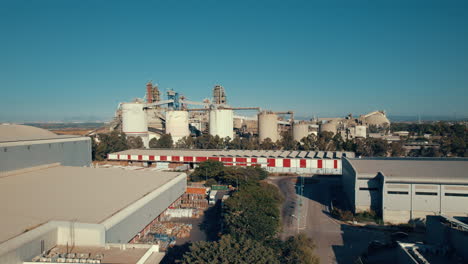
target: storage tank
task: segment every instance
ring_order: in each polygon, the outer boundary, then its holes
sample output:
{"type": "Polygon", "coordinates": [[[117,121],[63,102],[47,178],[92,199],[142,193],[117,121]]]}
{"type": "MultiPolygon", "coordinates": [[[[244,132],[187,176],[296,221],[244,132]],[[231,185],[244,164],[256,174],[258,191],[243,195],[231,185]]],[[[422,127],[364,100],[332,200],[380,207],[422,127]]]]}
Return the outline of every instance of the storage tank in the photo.
{"type": "Polygon", "coordinates": [[[265,111],[258,114],[258,121],[259,137],[259,141],[262,142],[267,138],[269,138],[274,142],[275,142],[279,139],[278,130],[278,119],[277,115],[271,112],[267,112],[265,111]]]}
{"type": "Polygon", "coordinates": [[[135,103],[121,103],[122,117],[122,132],[129,136],[137,137],[138,136],[142,138],[145,147],[148,147],[148,130],[147,115],[143,109],[145,105],[142,103],[135,102],[135,103]]]}
{"type": "Polygon", "coordinates": [[[337,125],[338,125],[335,121],[331,121],[320,125],[320,132],[332,132],[334,134],[338,133],[337,132],[337,125]]]}
{"type": "Polygon", "coordinates": [[[298,141],[299,143],[305,136],[306,138],[309,134],[309,124],[307,123],[302,122],[298,123],[294,123],[293,126],[293,136],[294,140],[298,141]]]}
{"type": "Polygon", "coordinates": [[[229,109],[212,109],[209,113],[209,134],[213,136],[217,135],[222,138],[228,137],[233,140],[233,110],[229,109]]]}
{"type": "Polygon", "coordinates": [[[166,111],[166,134],[171,134],[173,141],[176,142],[182,138],[190,135],[189,126],[189,116],[187,111],[176,110],[166,111]]]}

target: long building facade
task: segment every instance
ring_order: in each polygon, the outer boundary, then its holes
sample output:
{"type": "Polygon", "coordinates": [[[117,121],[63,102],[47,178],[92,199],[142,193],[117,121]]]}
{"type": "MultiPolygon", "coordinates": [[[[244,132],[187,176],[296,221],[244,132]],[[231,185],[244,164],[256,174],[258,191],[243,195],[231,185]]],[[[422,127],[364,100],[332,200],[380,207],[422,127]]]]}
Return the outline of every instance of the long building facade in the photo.
{"type": "Polygon", "coordinates": [[[269,172],[280,173],[319,174],[341,175],[342,171],[341,159],[344,157],[354,158],[354,152],[294,151],[273,151],[251,150],[195,150],[151,149],[147,150],[133,149],[110,154],[108,156],[108,160],[129,162],[132,163],[143,163],[146,165],[152,165],[166,167],[168,163],[179,164],[187,164],[195,168],[199,163],[208,160],[214,160],[222,162],[227,166],[258,166],[264,168],[269,172]]]}
{"type": "Polygon", "coordinates": [[[353,211],[358,212],[372,210],[382,215],[383,221],[390,223],[406,223],[410,221],[424,221],[427,215],[468,216],[468,159],[413,159],[407,158],[393,159],[388,158],[384,159],[343,159],[342,186],[353,211]]]}

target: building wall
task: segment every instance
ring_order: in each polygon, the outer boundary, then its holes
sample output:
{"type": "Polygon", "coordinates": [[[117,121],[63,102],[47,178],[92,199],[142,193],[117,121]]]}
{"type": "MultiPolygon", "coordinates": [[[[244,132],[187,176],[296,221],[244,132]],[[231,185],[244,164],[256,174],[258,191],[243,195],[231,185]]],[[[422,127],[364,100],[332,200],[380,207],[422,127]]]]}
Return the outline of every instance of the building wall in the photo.
{"type": "Polygon", "coordinates": [[[427,215],[436,215],[443,214],[451,216],[468,216],[468,206],[465,205],[468,203],[468,186],[456,185],[424,184],[396,183],[387,183],[384,192],[384,208],[383,218],[384,222],[397,223],[406,223],[411,220],[419,220],[424,221],[427,215]]]}
{"type": "Polygon", "coordinates": [[[44,243],[44,249],[48,250],[57,244],[57,234],[58,230],[54,223],[48,223],[37,228],[12,239],[0,244],[0,263],[4,264],[21,264],[25,261],[30,261],[34,257],[41,253],[41,244],[44,243]]]}
{"type": "Polygon", "coordinates": [[[91,143],[90,138],[86,137],[80,138],[72,138],[30,141],[2,143],[0,145],[0,172],[9,171],[58,162],[65,166],[89,166],[91,163],[91,143]]]}
{"type": "Polygon", "coordinates": [[[381,194],[382,190],[382,186],[380,178],[378,177],[371,178],[371,175],[363,175],[359,174],[357,178],[356,187],[356,196],[355,200],[356,208],[356,212],[372,210],[377,213],[381,213],[382,196],[381,194]]]}
{"type": "Polygon", "coordinates": [[[169,156],[147,155],[136,155],[108,154],[108,160],[114,160],[134,162],[138,163],[149,162],[158,164],[162,162],[173,162],[191,164],[196,164],[208,159],[217,160],[223,162],[227,166],[259,166],[270,172],[279,173],[292,173],[311,174],[334,175],[342,175],[342,160],[337,158],[331,159],[316,159],[306,158],[302,159],[298,158],[275,158],[253,157],[221,157],[207,156],[203,157],[191,156],[169,156]]]}
{"type": "Polygon", "coordinates": [[[349,161],[346,159],[342,159],[342,171],[343,169],[342,176],[342,185],[345,195],[351,206],[353,212],[357,211],[356,210],[356,202],[355,204],[356,196],[356,173],[349,161]]]}
{"type": "Polygon", "coordinates": [[[106,243],[126,243],[130,240],[149,223],[157,217],[185,192],[187,178],[186,174],[183,173],[160,188],[149,194],[103,222],[106,229],[106,243]]]}

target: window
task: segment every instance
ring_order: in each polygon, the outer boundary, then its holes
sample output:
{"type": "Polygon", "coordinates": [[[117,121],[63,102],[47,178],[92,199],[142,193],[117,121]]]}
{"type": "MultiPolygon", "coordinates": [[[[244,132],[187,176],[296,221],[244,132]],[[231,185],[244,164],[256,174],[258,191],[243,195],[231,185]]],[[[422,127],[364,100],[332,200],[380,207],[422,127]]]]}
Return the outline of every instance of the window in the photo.
{"type": "Polygon", "coordinates": [[[464,197],[468,197],[468,193],[445,193],[445,196],[451,196],[464,197]]]}
{"type": "Polygon", "coordinates": [[[397,194],[402,195],[406,195],[409,193],[406,191],[387,191],[387,194],[397,194]]]}
{"type": "Polygon", "coordinates": [[[429,195],[436,196],[439,194],[436,192],[415,192],[416,195],[429,195]]]}
{"type": "Polygon", "coordinates": [[[379,189],[376,187],[360,187],[359,190],[365,190],[372,191],[376,191],[379,189]]]}

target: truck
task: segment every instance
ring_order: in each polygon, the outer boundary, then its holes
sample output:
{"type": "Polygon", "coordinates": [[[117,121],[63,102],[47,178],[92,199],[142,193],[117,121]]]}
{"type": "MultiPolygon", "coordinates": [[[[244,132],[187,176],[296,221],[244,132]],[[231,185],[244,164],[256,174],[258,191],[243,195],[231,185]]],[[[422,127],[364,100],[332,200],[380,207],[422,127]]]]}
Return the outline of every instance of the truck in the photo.
{"type": "Polygon", "coordinates": [[[209,204],[215,204],[216,202],[216,198],[217,190],[211,190],[209,196],[209,204]]]}

